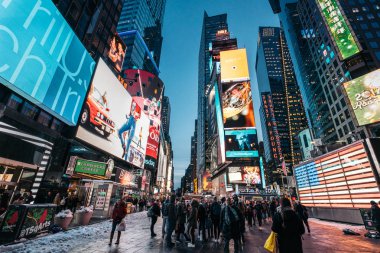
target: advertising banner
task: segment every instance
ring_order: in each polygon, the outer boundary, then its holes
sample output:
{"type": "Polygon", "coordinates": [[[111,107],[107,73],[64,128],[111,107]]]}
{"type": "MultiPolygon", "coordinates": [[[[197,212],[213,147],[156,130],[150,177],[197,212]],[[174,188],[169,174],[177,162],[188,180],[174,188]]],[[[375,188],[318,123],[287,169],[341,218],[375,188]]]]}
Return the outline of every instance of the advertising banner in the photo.
{"type": "Polygon", "coordinates": [[[124,60],[126,48],[126,46],[123,41],[119,36],[118,34],[115,34],[111,40],[110,46],[110,50],[108,54],[108,58],[110,59],[114,66],[114,69],[119,73],[120,73],[122,69],[122,65],[124,60]]]}
{"type": "Polygon", "coordinates": [[[205,192],[212,191],[212,183],[211,176],[210,172],[206,170],[203,174],[202,179],[202,183],[203,191],[205,192]]]}
{"type": "Polygon", "coordinates": [[[125,169],[118,168],[116,172],[115,179],[115,181],[125,186],[133,188],[139,188],[139,185],[141,181],[142,175],[141,176],[137,173],[137,169],[136,171],[123,170],[125,169]]]}
{"type": "Polygon", "coordinates": [[[244,166],[242,167],[229,167],[229,173],[228,175],[230,184],[231,183],[243,184],[250,185],[255,185],[260,184],[262,183],[261,178],[261,172],[259,167],[257,166],[244,166]]]}
{"type": "Polygon", "coordinates": [[[90,82],[95,62],[57,9],[51,0],[41,0],[39,1],[4,1],[0,6],[0,30],[2,34],[0,48],[0,81],[12,90],[24,97],[69,125],[76,125],[90,82]]]}
{"type": "Polygon", "coordinates": [[[41,233],[48,231],[53,222],[56,206],[52,207],[40,206],[36,206],[28,206],[27,213],[20,232],[19,238],[28,238],[33,237],[41,233]]]}
{"type": "Polygon", "coordinates": [[[124,71],[123,81],[126,82],[124,86],[134,99],[141,101],[143,105],[143,111],[148,117],[150,121],[149,131],[149,135],[146,150],[146,161],[145,166],[152,169],[156,167],[156,163],[152,165],[153,161],[157,160],[160,137],[161,118],[162,98],[164,90],[164,84],[158,77],[151,73],[140,69],[128,69],[124,71]]]}
{"type": "Polygon", "coordinates": [[[340,54],[340,59],[344,60],[360,52],[359,46],[356,42],[354,38],[354,34],[349,27],[339,8],[337,0],[317,0],[320,7],[327,26],[340,54]]]}
{"type": "Polygon", "coordinates": [[[343,84],[344,89],[353,111],[356,119],[359,126],[375,123],[380,121],[380,69],[379,69],[352,80],[343,84]]]}
{"type": "Polygon", "coordinates": [[[258,151],[257,134],[256,129],[245,129],[241,130],[225,130],[225,140],[226,158],[235,158],[239,157],[243,158],[248,157],[259,157],[258,151]]]}
{"type": "Polygon", "coordinates": [[[145,159],[146,148],[149,134],[149,129],[150,121],[147,115],[143,113],[144,101],[133,98],[127,91],[115,76],[102,59],[100,59],[96,69],[88,97],[83,108],[79,126],[76,137],[81,140],[101,149],[138,167],[143,168],[145,159]]]}
{"type": "Polygon", "coordinates": [[[225,51],[221,51],[220,54],[221,76],[221,83],[249,81],[250,80],[246,50],[245,48],[241,49],[231,50],[225,51]]]}
{"type": "Polygon", "coordinates": [[[76,164],[74,169],[74,173],[80,173],[92,175],[96,175],[104,177],[109,179],[111,177],[113,166],[109,166],[109,165],[110,164],[93,161],[81,159],[77,159],[76,164]]]}

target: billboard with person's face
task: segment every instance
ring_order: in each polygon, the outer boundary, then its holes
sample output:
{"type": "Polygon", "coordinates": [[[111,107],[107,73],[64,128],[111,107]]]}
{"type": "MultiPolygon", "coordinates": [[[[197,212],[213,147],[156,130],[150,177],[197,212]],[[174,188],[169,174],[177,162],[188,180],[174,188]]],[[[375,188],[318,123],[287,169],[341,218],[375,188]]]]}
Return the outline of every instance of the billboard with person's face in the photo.
{"type": "Polygon", "coordinates": [[[380,69],[379,69],[352,80],[343,84],[343,87],[345,91],[353,112],[359,126],[375,123],[380,121],[380,69]]]}
{"type": "Polygon", "coordinates": [[[0,32],[1,36],[0,51],[0,82],[12,90],[53,115],[69,125],[76,125],[90,82],[95,63],[70,26],[59,12],[51,0],[42,0],[38,1],[3,1],[0,5],[0,32]]]}
{"type": "Polygon", "coordinates": [[[108,53],[108,57],[111,61],[113,64],[115,70],[119,73],[121,72],[122,66],[124,60],[126,48],[126,46],[122,39],[120,38],[118,34],[115,34],[111,40],[110,44],[110,48],[108,53]]]}
{"type": "Polygon", "coordinates": [[[124,86],[134,99],[141,101],[144,104],[143,111],[148,117],[150,121],[149,134],[146,151],[146,161],[145,166],[151,169],[155,168],[158,157],[158,149],[160,138],[161,118],[162,98],[164,90],[164,84],[158,77],[151,73],[140,69],[128,69],[124,71],[124,86]]]}
{"type": "Polygon", "coordinates": [[[144,101],[132,97],[119,81],[101,58],[98,63],[87,99],[83,108],[77,134],[77,138],[117,157],[123,159],[132,164],[143,169],[149,133],[150,120],[148,116],[144,111],[144,101]]]}

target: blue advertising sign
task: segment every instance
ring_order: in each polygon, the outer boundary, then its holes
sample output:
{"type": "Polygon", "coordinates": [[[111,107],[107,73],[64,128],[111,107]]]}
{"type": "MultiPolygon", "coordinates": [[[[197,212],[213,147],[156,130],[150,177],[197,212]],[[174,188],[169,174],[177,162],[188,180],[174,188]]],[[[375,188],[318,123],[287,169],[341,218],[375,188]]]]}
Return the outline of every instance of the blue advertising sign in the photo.
{"type": "Polygon", "coordinates": [[[259,157],[258,148],[257,137],[257,133],[256,129],[244,129],[240,130],[225,130],[225,140],[226,158],[244,158],[259,157]]]}
{"type": "Polygon", "coordinates": [[[3,84],[66,123],[70,125],[76,125],[90,82],[95,63],[85,48],[66,22],[51,0],[30,0],[26,1],[16,0],[0,0],[0,78],[3,84]]]}

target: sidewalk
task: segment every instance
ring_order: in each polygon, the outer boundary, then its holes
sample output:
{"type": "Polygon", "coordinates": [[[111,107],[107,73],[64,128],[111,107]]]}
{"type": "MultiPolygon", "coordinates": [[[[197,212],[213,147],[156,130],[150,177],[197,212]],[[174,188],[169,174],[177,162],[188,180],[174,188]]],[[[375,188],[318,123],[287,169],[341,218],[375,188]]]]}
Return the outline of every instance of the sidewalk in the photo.
{"type": "MultiPolygon", "coordinates": [[[[160,217],[154,229],[158,236],[151,239],[149,228],[150,224],[145,212],[131,214],[127,216],[127,226],[126,231],[122,233],[120,245],[116,245],[108,246],[111,223],[109,220],[87,226],[72,229],[68,231],[42,237],[21,243],[4,247],[0,247],[0,252],[23,253],[23,252],[34,253],[36,252],[41,253],[49,252],[54,253],[78,252],[111,253],[138,253],[164,253],[199,252],[216,253],[223,252],[223,245],[212,242],[204,243],[196,242],[196,248],[188,248],[185,244],[181,245],[177,245],[172,249],[165,248],[161,236],[162,220],[160,217]]],[[[380,252],[380,240],[364,238],[365,230],[363,226],[354,226],[326,221],[310,219],[310,225],[312,230],[310,235],[304,234],[303,247],[305,253],[371,252],[380,252]],[[349,228],[360,233],[362,236],[349,236],[343,235],[342,228],[349,228]]],[[[270,232],[270,223],[263,225],[263,230],[259,231],[257,227],[245,233],[246,243],[243,248],[243,252],[256,253],[267,253],[263,246],[270,232]]],[[[230,247],[230,252],[233,252],[233,243],[231,240],[230,247]]]]}

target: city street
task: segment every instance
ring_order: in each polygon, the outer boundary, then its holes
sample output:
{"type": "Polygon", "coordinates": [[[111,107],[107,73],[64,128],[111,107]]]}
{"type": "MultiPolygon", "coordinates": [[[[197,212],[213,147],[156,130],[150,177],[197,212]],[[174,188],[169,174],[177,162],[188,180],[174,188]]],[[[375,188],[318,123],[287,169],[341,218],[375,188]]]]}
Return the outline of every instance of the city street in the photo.
{"type": "MultiPolygon", "coordinates": [[[[152,238],[150,236],[148,219],[146,216],[146,212],[127,215],[127,227],[126,231],[122,233],[121,242],[119,245],[108,246],[109,234],[111,226],[110,221],[106,221],[96,224],[71,230],[67,232],[62,232],[54,235],[50,235],[22,243],[9,246],[0,247],[0,252],[12,252],[16,253],[27,252],[91,252],[97,253],[106,252],[114,253],[121,252],[136,252],[140,253],[167,252],[177,253],[182,252],[205,252],[212,253],[223,252],[223,245],[212,242],[205,243],[197,242],[195,248],[188,248],[184,245],[178,245],[172,249],[165,248],[161,237],[162,219],[160,218],[157,223],[155,229],[158,237],[152,238]]],[[[359,252],[379,252],[380,240],[364,238],[365,230],[363,226],[353,226],[314,219],[310,219],[312,233],[303,235],[303,246],[304,252],[308,253],[359,252]],[[361,234],[360,236],[349,236],[345,235],[341,232],[343,228],[349,228],[361,234]]],[[[270,230],[270,224],[265,224],[261,232],[256,228],[252,231],[246,232],[246,243],[242,251],[251,253],[262,252],[267,252],[263,247],[270,230]]],[[[231,240],[230,247],[230,252],[233,252],[233,244],[231,240]]]]}

